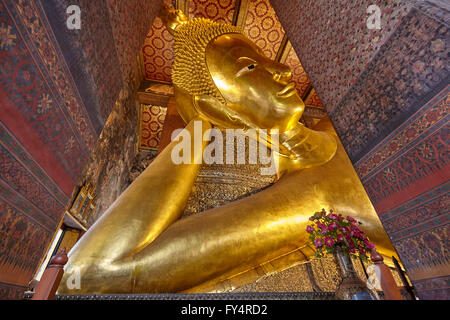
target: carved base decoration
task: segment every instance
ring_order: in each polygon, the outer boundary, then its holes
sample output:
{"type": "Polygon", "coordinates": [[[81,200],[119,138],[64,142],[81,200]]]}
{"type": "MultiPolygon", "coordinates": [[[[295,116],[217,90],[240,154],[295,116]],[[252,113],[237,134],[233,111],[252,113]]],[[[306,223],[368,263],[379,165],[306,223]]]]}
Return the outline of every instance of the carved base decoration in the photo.
{"type": "Polygon", "coordinates": [[[368,289],[366,285],[358,276],[353,266],[350,256],[345,254],[343,249],[340,247],[336,247],[335,256],[338,263],[341,269],[342,275],[342,280],[338,287],[336,291],[336,298],[342,300],[377,300],[376,296],[372,291],[368,289]]]}
{"type": "MultiPolygon", "coordinates": [[[[159,294],[58,294],[55,296],[55,300],[334,300],[334,292],[244,292],[242,293],[211,293],[189,294],[172,293],[172,294],[163,293],[159,294]]],[[[23,299],[30,299],[33,295],[27,292],[23,299]]]]}

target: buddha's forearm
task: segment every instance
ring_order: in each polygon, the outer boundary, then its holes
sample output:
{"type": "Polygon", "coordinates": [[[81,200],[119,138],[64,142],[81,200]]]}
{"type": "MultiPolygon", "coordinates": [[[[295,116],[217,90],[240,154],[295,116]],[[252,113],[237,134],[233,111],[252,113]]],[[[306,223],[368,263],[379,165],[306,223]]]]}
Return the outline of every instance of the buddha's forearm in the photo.
{"type": "MultiPolygon", "coordinates": [[[[178,143],[174,141],[165,148],[149,166],[120,196],[93,226],[89,230],[69,255],[69,265],[74,262],[79,265],[94,257],[96,261],[113,261],[136,253],[146,246],[179,217],[183,210],[192,188],[193,183],[197,175],[200,165],[195,163],[193,158],[201,156],[201,153],[196,155],[192,152],[191,164],[174,164],[171,158],[172,149],[178,143]]],[[[185,128],[193,135],[193,122],[185,128]]],[[[208,123],[203,122],[203,131],[211,127],[208,123]]]]}
{"type": "MultiPolygon", "coordinates": [[[[91,260],[77,261],[77,265],[86,266],[81,272],[82,285],[78,293],[165,292],[175,292],[187,289],[219,275],[233,268],[244,264],[251,265],[274,257],[284,250],[292,250],[297,243],[303,244],[308,240],[304,232],[310,211],[314,211],[314,204],[308,204],[304,207],[308,214],[303,215],[295,209],[295,199],[286,193],[286,188],[292,188],[292,184],[285,185],[283,178],[276,185],[250,197],[201,214],[188,217],[174,223],[149,245],[138,253],[119,260],[107,262],[91,256],[91,260]]],[[[63,281],[59,293],[68,292],[63,281]]]]}
{"type": "MultiPolygon", "coordinates": [[[[232,269],[241,266],[251,267],[287,252],[295,248],[297,244],[303,245],[307,242],[307,237],[304,231],[308,219],[308,215],[302,215],[292,209],[290,199],[286,198],[275,190],[271,192],[257,194],[253,196],[207,212],[178,221],[169,228],[153,243],[134,257],[117,264],[122,268],[128,269],[134,286],[130,289],[134,292],[176,292],[188,289],[194,286],[221,275],[232,269]]],[[[277,185],[272,188],[277,190],[277,185]]]]}

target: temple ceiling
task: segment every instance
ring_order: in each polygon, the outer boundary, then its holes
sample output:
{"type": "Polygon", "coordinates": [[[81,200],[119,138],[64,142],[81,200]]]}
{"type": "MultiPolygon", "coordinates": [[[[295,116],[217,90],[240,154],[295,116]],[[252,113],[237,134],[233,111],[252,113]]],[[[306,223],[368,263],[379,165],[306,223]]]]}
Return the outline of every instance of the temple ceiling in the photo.
{"type": "MultiPolygon", "coordinates": [[[[316,121],[325,115],[324,107],[316,92],[295,51],[291,45],[269,1],[268,0],[173,0],[172,5],[186,13],[190,19],[200,17],[208,18],[218,22],[232,24],[240,27],[249,38],[256,43],[269,58],[276,60],[287,65],[291,68],[296,89],[306,104],[305,116],[316,121]]],[[[171,72],[173,60],[173,37],[167,30],[160,18],[156,18],[142,48],[142,66],[146,80],[171,83],[171,72]]]]}

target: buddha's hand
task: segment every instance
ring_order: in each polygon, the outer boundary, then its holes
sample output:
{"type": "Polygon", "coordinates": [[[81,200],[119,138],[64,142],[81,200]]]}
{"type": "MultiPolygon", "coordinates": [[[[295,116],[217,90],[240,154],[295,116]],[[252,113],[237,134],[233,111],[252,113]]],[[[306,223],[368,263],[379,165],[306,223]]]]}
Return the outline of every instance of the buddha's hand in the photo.
{"type": "Polygon", "coordinates": [[[279,156],[279,175],[292,171],[314,167],[322,165],[332,159],[336,153],[337,147],[337,141],[335,136],[329,132],[317,131],[307,128],[300,124],[298,124],[293,130],[280,134],[280,145],[284,147],[289,153],[279,156]]]}

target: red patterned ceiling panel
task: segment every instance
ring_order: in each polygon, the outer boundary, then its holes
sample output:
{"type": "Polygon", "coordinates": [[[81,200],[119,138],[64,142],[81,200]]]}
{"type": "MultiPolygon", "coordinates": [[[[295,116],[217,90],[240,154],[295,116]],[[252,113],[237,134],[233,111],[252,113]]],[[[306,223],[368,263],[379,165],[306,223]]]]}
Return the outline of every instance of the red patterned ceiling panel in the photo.
{"type": "Polygon", "coordinates": [[[141,104],[141,120],[140,137],[140,148],[154,149],[158,148],[161,136],[167,109],[159,106],[141,104]]]}
{"type": "Polygon", "coordinates": [[[203,0],[192,0],[188,2],[189,19],[201,17],[210,19],[217,22],[231,24],[235,8],[235,0],[219,0],[215,1],[203,0]]]}
{"type": "Polygon", "coordinates": [[[291,47],[287,58],[285,64],[289,66],[291,69],[293,77],[292,79],[295,83],[298,94],[301,96],[304,94],[310,84],[310,81],[307,75],[300,62],[295,50],[291,47]]]}
{"type": "Polygon", "coordinates": [[[171,72],[173,61],[173,37],[167,30],[160,18],[156,18],[151,29],[146,38],[142,49],[145,74],[145,77],[150,80],[156,80],[160,81],[171,82],[171,72]]]}
{"type": "Polygon", "coordinates": [[[276,58],[278,50],[281,44],[284,35],[284,31],[273,9],[268,0],[250,0],[247,16],[244,29],[244,33],[259,46],[268,57],[272,59],[276,58]]]}

